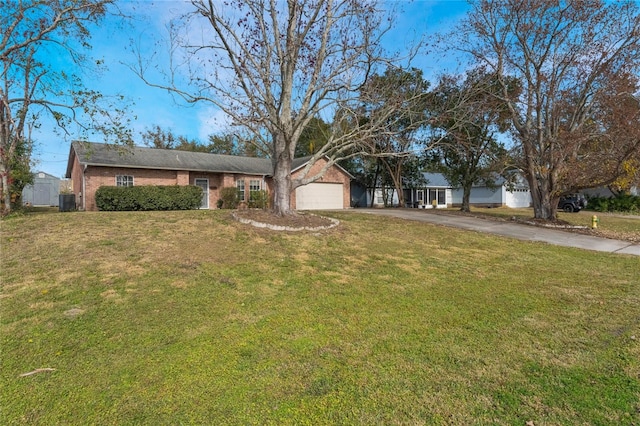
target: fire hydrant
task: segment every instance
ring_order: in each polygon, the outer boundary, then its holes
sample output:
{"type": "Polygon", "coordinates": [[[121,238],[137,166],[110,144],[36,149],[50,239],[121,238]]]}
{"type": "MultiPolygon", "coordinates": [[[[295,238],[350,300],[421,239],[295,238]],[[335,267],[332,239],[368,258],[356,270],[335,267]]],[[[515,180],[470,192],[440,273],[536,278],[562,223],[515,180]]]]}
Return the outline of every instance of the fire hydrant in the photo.
{"type": "Polygon", "coordinates": [[[593,215],[591,221],[591,228],[593,229],[597,229],[599,220],[597,216],[598,215],[593,215]]]}

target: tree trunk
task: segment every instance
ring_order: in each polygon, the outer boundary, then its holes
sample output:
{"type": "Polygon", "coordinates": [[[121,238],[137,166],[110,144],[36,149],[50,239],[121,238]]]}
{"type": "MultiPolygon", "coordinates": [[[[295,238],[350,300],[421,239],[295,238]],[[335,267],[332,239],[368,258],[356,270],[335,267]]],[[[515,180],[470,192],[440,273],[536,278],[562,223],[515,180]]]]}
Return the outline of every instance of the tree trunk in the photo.
{"type": "Polygon", "coordinates": [[[289,145],[285,143],[283,135],[274,135],[275,154],[272,158],[274,187],[273,206],[273,210],[275,214],[280,216],[293,214],[293,210],[291,207],[291,193],[292,189],[291,174],[293,154],[290,152],[289,145]]]}
{"type": "Polygon", "coordinates": [[[8,176],[8,172],[3,165],[0,167],[1,183],[0,191],[2,198],[2,211],[0,212],[2,216],[8,215],[11,211],[11,201],[10,188],[8,176]]]}
{"type": "Polygon", "coordinates": [[[373,182],[373,188],[371,196],[370,208],[374,207],[375,198],[375,194],[378,181],[378,179],[380,171],[380,161],[376,159],[376,168],[374,177],[373,182]]]}
{"type": "Polygon", "coordinates": [[[527,176],[531,193],[534,212],[534,219],[553,220],[557,218],[557,206],[558,198],[551,197],[551,191],[547,186],[548,179],[544,178],[536,178],[531,176],[527,176]]]}
{"type": "Polygon", "coordinates": [[[460,210],[464,212],[470,212],[470,200],[471,186],[470,184],[467,184],[463,185],[463,190],[462,205],[460,210]]]}
{"type": "MultiPolygon", "coordinates": [[[[403,160],[400,158],[398,158],[394,169],[390,163],[391,159],[383,159],[381,160],[391,178],[394,187],[397,194],[399,207],[404,207],[404,197],[402,179],[402,168],[403,160]]],[[[393,197],[392,195],[391,206],[393,206],[393,197]]]]}

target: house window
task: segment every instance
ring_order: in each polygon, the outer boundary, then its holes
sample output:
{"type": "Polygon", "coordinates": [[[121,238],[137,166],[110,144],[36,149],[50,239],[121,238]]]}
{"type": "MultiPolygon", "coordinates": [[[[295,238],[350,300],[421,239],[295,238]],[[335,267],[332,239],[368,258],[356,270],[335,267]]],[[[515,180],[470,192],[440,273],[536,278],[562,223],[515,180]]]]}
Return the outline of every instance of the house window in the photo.
{"type": "Polygon", "coordinates": [[[250,200],[252,196],[252,195],[260,191],[261,189],[261,181],[259,180],[255,180],[251,179],[249,184],[250,196],[250,200]]]}
{"type": "Polygon", "coordinates": [[[244,179],[239,179],[236,181],[236,185],[238,193],[238,197],[239,201],[246,201],[245,196],[245,183],[244,179]]]}
{"type": "Polygon", "coordinates": [[[116,175],[116,186],[120,187],[124,187],[133,186],[134,184],[133,180],[133,176],[125,175],[116,175]]]}
{"type": "Polygon", "coordinates": [[[429,196],[428,198],[429,204],[432,204],[434,200],[436,201],[437,205],[442,205],[446,204],[445,189],[429,189],[428,192],[429,196]]]}

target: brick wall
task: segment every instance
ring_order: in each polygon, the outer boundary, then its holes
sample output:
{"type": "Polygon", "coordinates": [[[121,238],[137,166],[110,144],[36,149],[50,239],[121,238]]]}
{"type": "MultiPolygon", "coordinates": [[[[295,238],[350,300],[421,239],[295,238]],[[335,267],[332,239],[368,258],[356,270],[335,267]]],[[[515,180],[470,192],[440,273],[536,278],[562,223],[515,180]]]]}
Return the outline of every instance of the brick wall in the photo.
{"type": "MultiPolygon", "coordinates": [[[[116,186],[116,175],[122,175],[133,176],[134,186],[153,185],[195,185],[195,179],[208,179],[209,189],[209,208],[214,209],[219,198],[221,189],[226,186],[236,187],[236,179],[245,179],[246,194],[249,194],[249,180],[254,179],[263,180],[261,176],[196,172],[164,170],[89,166],[85,171],[85,209],[90,211],[97,210],[95,202],[95,193],[100,186],[116,186]]],[[[78,173],[71,173],[78,178],[73,179],[77,202],[78,200],[78,192],[82,191],[82,181],[79,162],[74,168],[74,172],[78,169],[78,173]],[[81,189],[76,192],[76,187],[81,189]]],[[[78,202],[80,209],[82,205],[78,202]]]]}
{"type": "Polygon", "coordinates": [[[195,185],[195,179],[208,179],[209,191],[209,209],[215,209],[217,201],[220,197],[220,192],[222,179],[222,175],[218,173],[190,172],[178,171],[177,185],[195,185]],[[186,174],[187,178],[186,182],[180,178],[182,174],[186,174]]]}
{"type": "Polygon", "coordinates": [[[76,209],[83,209],[84,207],[83,203],[84,191],[82,183],[82,167],[79,162],[77,156],[73,155],[73,160],[71,174],[71,190],[75,196],[76,209]]]}
{"type": "MultiPolygon", "coordinates": [[[[196,179],[209,179],[209,208],[214,209],[219,198],[221,189],[225,187],[236,187],[236,180],[245,179],[245,192],[248,198],[250,180],[257,179],[262,182],[262,188],[272,194],[273,186],[272,178],[262,178],[264,176],[232,174],[193,172],[184,171],[93,166],[87,166],[83,173],[82,166],[74,155],[71,176],[71,182],[72,190],[76,197],[76,204],[78,208],[90,211],[97,210],[95,202],[95,193],[100,186],[116,186],[116,175],[122,175],[133,176],[134,186],[151,185],[194,185],[196,179]]],[[[342,183],[344,188],[343,195],[343,202],[345,207],[350,206],[350,177],[340,169],[332,166],[318,182],[342,183]]],[[[321,160],[312,167],[308,175],[312,176],[316,173],[326,164],[325,160],[321,160]]],[[[295,190],[291,195],[291,204],[295,209],[295,190]]],[[[292,174],[294,178],[300,176],[301,169],[292,174]]]]}
{"type": "MultiPolygon", "coordinates": [[[[343,170],[336,166],[329,168],[321,178],[315,181],[317,183],[339,183],[343,184],[343,206],[346,208],[350,207],[351,203],[350,192],[350,185],[351,179],[343,170]]],[[[324,159],[319,159],[312,167],[306,177],[314,177],[328,162],[324,159]]],[[[295,189],[291,194],[291,204],[292,208],[296,209],[296,202],[295,189]]],[[[303,167],[292,174],[292,178],[299,178],[305,168],[303,167]]]]}

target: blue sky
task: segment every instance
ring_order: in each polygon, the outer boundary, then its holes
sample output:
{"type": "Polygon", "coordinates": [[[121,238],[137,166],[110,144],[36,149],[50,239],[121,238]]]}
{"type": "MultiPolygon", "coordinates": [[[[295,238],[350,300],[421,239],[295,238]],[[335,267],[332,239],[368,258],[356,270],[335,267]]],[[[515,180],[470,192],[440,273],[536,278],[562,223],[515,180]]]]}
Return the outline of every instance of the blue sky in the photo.
{"type": "MultiPolygon", "coordinates": [[[[144,46],[149,45],[160,35],[164,35],[166,23],[171,16],[189,7],[188,3],[170,0],[142,2],[121,2],[120,7],[134,18],[129,27],[122,29],[114,22],[105,22],[93,32],[91,57],[104,59],[108,69],[102,73],[85,77],[88,88],[98,90],[107,96],[123,94],[133,102],[131,113],[136,117],[131,126],[135,142],[141,143],[140,133],[157,125],[165,129],[170,129],[174,134],[204,141],[208,135],[215,133],[223,127],[224,117],[209,104],[188,105],[164,91],[146,86],[125,64],[136,61],[130,50],[132,39],[144,46]]],[[[390,49],[401,49],[406,40],[424,37],[429,41],[430,34],[448,29],[462,17],[469,7],[465,0],[418,0],[412,1],[396,0],[395,5],[404,10],[397,18],[397,24],[386,40],[390,49]]],[[[73,133],[65,137],[55,133],[50,122],[43,120],[41,128],[34,134],[35,143],[33,158],[36,162],[33,171],[42,171],[62,178],[66,172],[70,142],[78,136],[73,133]]],[[[440,63],[436,57],[424,55],[415,58],[413,65],[423,70],[426,78],[432,80],[453,63],[440,63]]]]}

